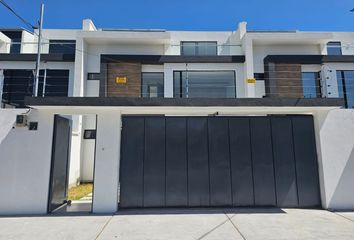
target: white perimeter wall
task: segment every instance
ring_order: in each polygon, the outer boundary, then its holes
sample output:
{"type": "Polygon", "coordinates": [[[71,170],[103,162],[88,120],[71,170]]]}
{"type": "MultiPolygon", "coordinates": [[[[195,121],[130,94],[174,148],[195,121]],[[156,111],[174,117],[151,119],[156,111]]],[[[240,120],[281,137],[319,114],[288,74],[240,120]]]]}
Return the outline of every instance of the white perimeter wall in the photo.
{"type": "Polygon", "coordinates": [[[330,209],[354,209],[354,110],[344,109],[340,109],[317,114],[315,123],[317,135],[317,143],[319,162],[322,202],[323,208],[330,209]]]}
{"type": "MultiPolygon", "coordinates": [[[[28,121],[39,121],[38,131],[29,131],[27,127],[14,128],[9,133],[5,139],[0,145],[0,214],[43,214],[47,212],[47,205],[49,184],[53,129],[53,123],[54,119],[52,114],[32,110],[28,121]]],[[[1,110],[0,114],[4,111],[12,111],[10,110],[1,110]]]]}
{"type": "MultiPolygon", "coordinates": [[[[29,121],[39,121],[38,131],[30,131],[26,128],[13,128],[0,146],[0,214],[45,214],[47,209],[52,143],[54,112],[47,110],[32,110],[29,116],[29,121]]],[[[333,110],[312,110],[304,108],[272,108],[254,110],[254,108],[216,108],[230,113],[226,115],[242,115],[270,113],[274,114],[279,113],[313,113],[315,118],[316,137],[318,156],[322,204],[324,208],[343,209],[354,209],[354,193],[353,189],[354,173],[354,110],[341,109],[333,110]]],[[[141,110],[134,108],[119,110],[118,108],[82,109],[63,108],[54,113],[69,114],[97,114],[97,131],[94,182],[93,212],[98,213],[112,213],[117,210],[118,195],[121,121],[121,113],[141,114],[152,113],[173,113],[187,115],[196,114],[200,111],[207,111],[206,107],[202,109],[160,108],[162,110],[141,108],[141,110]]],[[[209,108],[208,112],[216,109],[209,108]]]]}

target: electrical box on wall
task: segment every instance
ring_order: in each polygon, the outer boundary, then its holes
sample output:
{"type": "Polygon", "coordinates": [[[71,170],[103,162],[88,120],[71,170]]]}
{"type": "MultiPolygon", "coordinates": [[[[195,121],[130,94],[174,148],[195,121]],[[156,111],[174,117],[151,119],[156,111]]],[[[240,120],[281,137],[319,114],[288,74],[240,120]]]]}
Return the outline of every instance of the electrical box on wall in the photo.
{"type": "Polygon", "coordinates": [[[16,118],[16,127],[23,127],[27,126],[27,115],[21,114],[22,115],[17,115],[16,118]]]}
{"type": "Polygon", "coordinates": [[[338,85],[337,80],[336,71],[329,68],[328,66],[324,65],[323,65],[321,69],[321,87],[322,97],[326,98],[335,98],[339,97],[338,92],[338,85]]]}

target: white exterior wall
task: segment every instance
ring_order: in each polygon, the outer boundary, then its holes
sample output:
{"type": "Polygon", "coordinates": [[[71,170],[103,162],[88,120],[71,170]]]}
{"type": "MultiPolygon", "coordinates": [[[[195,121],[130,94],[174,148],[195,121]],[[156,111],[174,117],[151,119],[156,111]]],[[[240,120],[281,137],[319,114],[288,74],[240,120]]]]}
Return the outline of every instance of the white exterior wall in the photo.
{"type": "Polygon", "coordinates": [[[88,54],[86,55],[87,63],[87,72],[100,72],[100,65],[101,61],[100,56],[102,54],[130,54],[135,55],[133,54],[152,55],[164,55],[164,45],[160,44],[161,45],[155,44],[145,44],[147,45],[141,44],[88,44],[86,51],[88,54]]]}
{"type": "Polygon", "coordinates": [[[21,53],[35,53],[37,49],[37,43],[33,34],[26,31],[22,31],[22,38],[21,43],[22,41],[21,48],[21,53]]]}
{"type": "Polygon", "coordinates": [[[96,150],[96,156],[94,174],[94,182],[93,205],[92,209],[93,213],[113,213],[117,211],[118,207],[118,192],[119,174],[120,152],[121,122],[121,116],[119,112],[113,111],[109,112],[107,111],[101,114],[98,114],[97,121],[96,150]]]}
{"type": "Polygon", "coordinates": [[[0,53],[9,53],[10,51],[10,47],[11,39],[7,37],[7,36],[0,32],[0,53]]]}
{"type": "Polygon", "coordinates": [[[354,110],[343,109],[326,112],[318,113],[316,118],[317,146],[319,161],[319,165],[322,205],[324,209],[335,209],[339,210],[348,209],[354,209],[354,191],[353,191],[354,175],[354,110]]]}
{"type": "MultiPolygon", "coordinates": [[[[38,121],[38,131],[29,131],[27,127],[19,128],[15,128],[11,130],[6,138],[0,145],[0,197],[0,214],[45,214],[47,210],[48,193],[49,185],[53,130],[53,114],[46,113],[45,111],[40,111],[32,110],[28,121],[38,121]]],[[[17,110],[0,110],[0,114],[4,111],[19,111],[17,110]]]]}
{"type": "Polygon", "coordinates": [[[272,45],[259,45],[255,44],[253,45],[254,59],[254,72],[257,73],[264,73],[264,58],[268,55],[302,55],[319,55],[321,54],[320,49],[320,45],[307,45],[301,44],[297,45],[291,44],[286,44],[280,45],[282,44],[272,45]]]}

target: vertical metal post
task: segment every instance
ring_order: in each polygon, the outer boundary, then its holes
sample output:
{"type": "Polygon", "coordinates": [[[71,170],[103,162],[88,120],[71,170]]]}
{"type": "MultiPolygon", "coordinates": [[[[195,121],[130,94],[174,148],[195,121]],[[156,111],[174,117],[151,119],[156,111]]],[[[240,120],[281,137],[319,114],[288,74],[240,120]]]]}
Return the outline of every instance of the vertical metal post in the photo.
{"type": "Polygon", "coordinates": [[[0,109],[1,109],[3,104],[2,103],[3,88],[4,84],[3,85],[4,81],[4,70],[1,70],[0,68],[0,109]]]}
{"type": "Polygon", "coordinates": [[[46,84],[47,74],[47,69],[45,69],[44,72],[43,82],[42,93],[42,97],[45,97],[46,84]]]}
{"type": "Polygon", "coordinates": [[[36,66],[35,79],[34,90],[34,94],[33,94],[36,98],[38,95],[39,75],[40,67],[41,49],[41,36],[42,32],[43,20],[44,4],[42,3],[41,2],[40,15],[39,25],[38,40],[38,44],[37,57],[36,66]]]}

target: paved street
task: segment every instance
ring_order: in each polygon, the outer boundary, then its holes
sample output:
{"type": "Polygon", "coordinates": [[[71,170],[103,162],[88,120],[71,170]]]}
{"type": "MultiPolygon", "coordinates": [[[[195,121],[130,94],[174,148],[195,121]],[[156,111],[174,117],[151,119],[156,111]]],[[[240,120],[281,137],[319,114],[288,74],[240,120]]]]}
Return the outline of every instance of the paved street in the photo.
{"type": "Polygon", "coordinates": [[[77,239],[81,240],[108,239],[134,240],[147,239],[157,240],[162,239],[175,240],[188,239],[245,239],[249,240],[284,239],[354,239],[354,212],[333,213],[322,210],[274,209],[206,210],[197,209],[193,210],[160,210],[124,211],[116,215],[101,216],[97,215],[75,216],[51,216],[29,217],[0,217],[0,239],[35,239],[39,240],[56,239],[77,239]]]}

